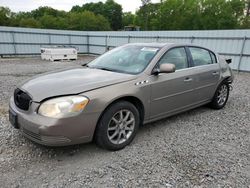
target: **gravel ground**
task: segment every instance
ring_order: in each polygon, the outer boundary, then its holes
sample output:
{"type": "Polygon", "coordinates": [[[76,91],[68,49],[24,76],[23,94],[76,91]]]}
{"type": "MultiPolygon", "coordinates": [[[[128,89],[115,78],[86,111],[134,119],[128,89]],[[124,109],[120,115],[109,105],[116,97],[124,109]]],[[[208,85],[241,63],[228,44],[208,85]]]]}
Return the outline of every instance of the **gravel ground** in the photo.
{"type": "Polygon", "coordinates": [[[203,107],[146,125],[141,127],[133,143],[121,151],[113,152],[100,149],[93,143],[67,147],[51,148],[38,145],[26,139],[8,123],[8,100],[14,89],[18,84],[36,74],[61,68],[78,66],[82,62],[89,61],[93,57],[81,57],[80,60],[69,62],[48,62],[42,61],[38,58],[6,59],[0,59],[0,187],[119,187],[188,187],[250,187],[250,79],[250,73],[235,74],[234,89],[231,93],[228,103],[224,109],[218,111],[203,107]]]}

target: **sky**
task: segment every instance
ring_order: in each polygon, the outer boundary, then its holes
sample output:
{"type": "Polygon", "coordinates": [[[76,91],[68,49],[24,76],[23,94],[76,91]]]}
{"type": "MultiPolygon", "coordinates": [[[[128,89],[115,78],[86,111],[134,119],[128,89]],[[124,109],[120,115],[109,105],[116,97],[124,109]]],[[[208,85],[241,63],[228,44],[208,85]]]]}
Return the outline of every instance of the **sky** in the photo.
{"type": "MultiPolygon", "coordinates": [[[[75,5],[80,5],[91,2],[98,2],[100,1],[105,2],[105,0],[0,0],[0,6],[9,7],[13,12],[26,11],[30,11],[35,9],[41,6],[47,6],[51,7],[55,9],[68,11],[75,5]]],[[[123,12],[127,12],[130,11],[134,13],[141,5],[141,0],[114,0],[118,3],[121,4],[123,8],[123,12]]],[[[160,2],[160,0],[152,0],[153,3],[158,2],[160,2]]]]}

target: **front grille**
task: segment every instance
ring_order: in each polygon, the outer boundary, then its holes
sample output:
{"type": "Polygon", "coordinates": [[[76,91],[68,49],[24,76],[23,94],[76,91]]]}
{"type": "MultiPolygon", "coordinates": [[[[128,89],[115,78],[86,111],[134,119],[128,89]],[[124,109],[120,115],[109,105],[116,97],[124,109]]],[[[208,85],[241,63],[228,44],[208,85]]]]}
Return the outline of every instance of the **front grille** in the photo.
{"type": "Polygon", "coordinates": [[[32,99],[31,98],[28,94],[17,88],[16,90],[15,88],[14,95],[14,101],[17,107],[23,110],[27,111],[29,109],[30,103],[32,99]]]}

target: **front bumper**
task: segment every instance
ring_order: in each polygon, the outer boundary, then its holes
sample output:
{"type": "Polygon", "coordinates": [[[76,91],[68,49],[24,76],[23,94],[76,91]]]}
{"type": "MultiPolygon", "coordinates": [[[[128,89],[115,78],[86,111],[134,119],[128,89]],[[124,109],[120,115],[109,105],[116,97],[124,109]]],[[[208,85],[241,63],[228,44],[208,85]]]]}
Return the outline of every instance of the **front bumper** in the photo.
{"type": "Polygon", "coordinates": [[[61,146],[70,145],[89,142],[92,140],[97,122],[100,113],[96,112],[95,113],[91,112],[85,112],[73,117],[68,118],[60,119],[45,117],[40,115],[36,113],[38,106],[39,108],[39,103],[32,102],[32,103],[28,111],[24,111],[20,109],[15,105],[13,97],[11,97],[9,105],[10,111],[13,111],[17,116],[16,121],[17,119],[17,126],[21,131],[23,135],[33,141],[43,145],[52,146],[61,146]]]}

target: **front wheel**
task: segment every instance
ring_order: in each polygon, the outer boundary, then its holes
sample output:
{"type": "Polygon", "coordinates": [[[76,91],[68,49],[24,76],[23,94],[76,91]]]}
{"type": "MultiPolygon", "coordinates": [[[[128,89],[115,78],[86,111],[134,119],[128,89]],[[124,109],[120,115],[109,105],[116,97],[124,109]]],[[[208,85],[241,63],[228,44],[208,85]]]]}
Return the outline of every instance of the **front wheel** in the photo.
{"type": "Polygon", "coordinates": [[[135,136],[139,126],[140,121],[139,114],[138,110],[137,109],[134,105],[129,102],[125,101],[121,101],[112,105],[105,111],[100,120],[97,126],[95,136],[95,140],[97,144],[98,145],[103,148],[111,150],[119,150],[123,148],[127,145],[130,144],[135,136]]]}
{"type": "Polygon", "coordinates": [[[222,83],[218,86],[218,87],[212,100],[210,104],[211,107],[215,109],[219,109],[223,108],[226,104],[229,96],[229,84],[225,82],[224,82],[222,83]]]}

